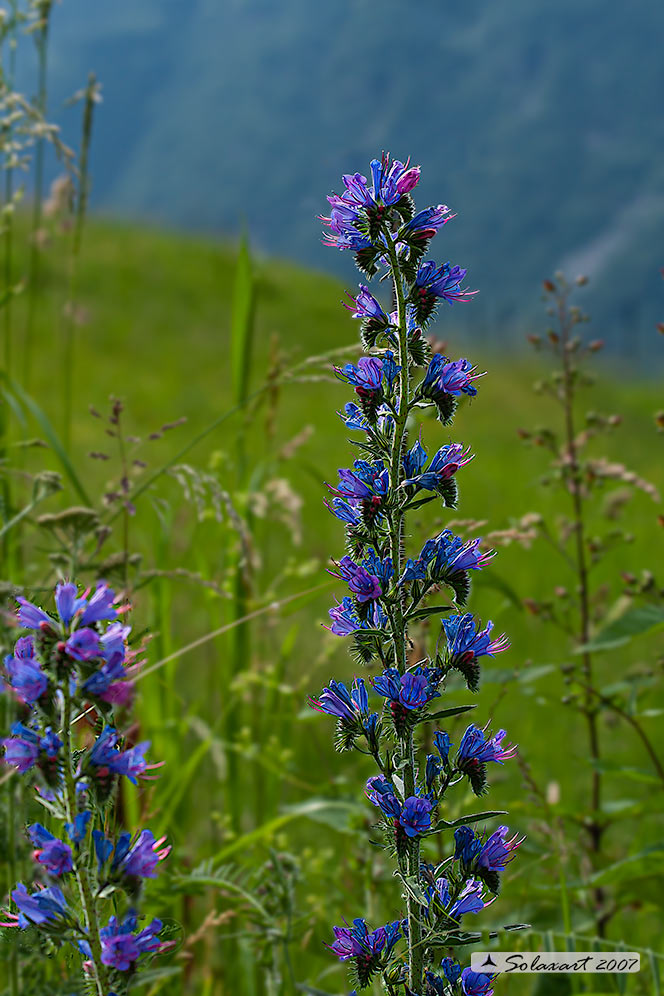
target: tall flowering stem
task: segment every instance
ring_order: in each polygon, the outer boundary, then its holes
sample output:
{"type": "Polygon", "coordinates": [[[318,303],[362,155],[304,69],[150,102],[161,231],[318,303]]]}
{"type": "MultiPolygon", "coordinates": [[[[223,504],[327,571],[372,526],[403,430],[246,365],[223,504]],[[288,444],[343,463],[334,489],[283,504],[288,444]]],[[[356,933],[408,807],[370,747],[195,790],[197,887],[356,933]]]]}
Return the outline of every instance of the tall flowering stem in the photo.
{"type": "Polygon", "coordinates": [[[130,628],[119,620],[127,606],[118,605],[115,593],[103,582],[83,593],[70,581],[56,586],[55,611],[49,612],[22,597],[18,599],[17,625],[25,630],[4,662],[4,677],[18,717],[4,741],[5,763],[34,784],[38,799],[50,817],[50,829],[38,822],[27,826],[27,835],[34,848],[35,880],[31,891],[21,882],[12,890],[1,925],[21,929],[35,927],[57,947],[74,947],[81,956],[81,969],[86,985],[99,996],[125,996],[136,973],[157,953],[170,947],[158,918],[140,929],[137,909],[145,879],[155,877],[159,863],[170,851],[147,828],[138,832],[119,832],[115,802],[124,778],[135,784],[153,768],[145,758],[148,742],[127,746],[117,728],[131,704],[134,677],[140,665],[136,649],[129,644],[130,628]]]}
{"type": "Polygon", "coordinates": [[[478,796],[487,791],[487,766],[513,758],[516,748],[503,743],[505,730],[491,736],[486,727],[468,726],[453,758],[451,734],[439,728],[421,737],[425,724],[464,713],[474,707],[462,704],[431,713],[431,705],[459,675],[473,692],[479,687],[481,656],[493,656],[509,647],[506,637],[492,638],[490,622],[484,629],[464,608],[469,594],[471,571],[482,569],[493,555],[476,540],[466,542],[445,529],[410,557],[407,548],[407,513],[437,499],[448,509],[457,506],[456,473],[472,459],[469,449],[456,442],[445,442],[429,460],[414,422],[415,414],[431,408],[445,427],[453,422],[458,398],[476,395],[477,370],[465,359],[453,361],[432,351],[423,333],[441,301],[452,303],[471,299],[474,293],[462,287],[466,271],[449,263],[423,262],[432,238],[453,216],[444,204],[416,212],[410,193],[419,181],[420,169],[385,156],[371,163],[372,184],[361,174],[343,176],[345,193],[331,196],[325,243],[354,253],[358,267],[369,279],[379,273],[392,280],[394,312],[387,312],[364,284],[346,307],[362,321],[361,340],[367,355],[335,371],[358,397],[339,413],[361,456],[350,468],[341,468],[327,508],[346,525],[347,553],[330,573],[346,582],[350,592],[329,611],[333,634],[352,638],[352,654],[358,664],[383,668],[368,681],[357,676],[350,686],[334,680],[310,704],[337,719],[337,749],[355,749],[373,757],[379,771],[367,781],[366,798],[381,812],[379,827],[386,850],[394,857],[406,907],[404,917],[372,931],[361,917],[335,930],[330,950],[349,965],[357,988],[365,988],[379,975],[388,993],[491,996],[494,977],[475,972],[440,954],[469,939],[460,918],[480,911],[498,890],[500,874],[521,842],[503,826],[492,832],[472,828],[501,813],[485,812],[450,822],[444,819],[446,792],[464,783],[478,796]],[[443,612],[439,633],[423,659],[416,659],[408,629],[443,612]],[[427,862],[427,839],[454,830],[454,852],[437,865],[427,862]],[[428,605],[429,596],[449,592],[449,605],[428,605]],[[375,708],[370,707],[370,692],[377,696],[375,708]],[[422,756],[424,742],[433,752],[422,756]]]}

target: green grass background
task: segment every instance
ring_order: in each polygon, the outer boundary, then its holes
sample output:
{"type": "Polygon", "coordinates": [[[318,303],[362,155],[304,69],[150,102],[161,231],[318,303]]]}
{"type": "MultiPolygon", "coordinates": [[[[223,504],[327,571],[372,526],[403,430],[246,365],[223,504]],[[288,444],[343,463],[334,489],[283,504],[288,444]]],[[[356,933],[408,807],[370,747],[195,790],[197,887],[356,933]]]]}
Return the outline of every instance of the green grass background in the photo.
{"type": "MultiPolygon", "coordinates": [[[[305,915],[293,946],[297,978],[332,993],[346,992],[344,973],[323,946],[342,917],[369,916],[375,923],[398,914],[398,889],[380,852],[366,843],[371,814],[362,787],[371,770],[361,758],[333,753],[331,720],[308,711],[305,700],[331,677],[348,678],[356,671],[343,643],[321,627],[334,594],[342,591],[325,572],[330,557],[342,554],[342,527],[324,508],[325,486],[353,457],[335,412],[348,400],[348,389],[317,367],[312,379],[284,384],[223,423],[185,456],[187,464],[214,477],[249,521],[258,562],[250,590],[237,602],[237,534],[227,513],[219,523],[209,510],[199,518],[176,481],[165,475],[140,498],[129,524],[129,544],[145,572],[180,572],[180,576],[156,576],[136,590],[131,622],[156,634],[146,656],[151,664],[234,619],[239,603],[247,612],[318,586],[327,586],[168,662],[138,685],[137,712],[141,735],[153,739],[153,757],[167,761],[158,780],[142,795],[125,798],[129,818],[139,814],[174,841],[171,871],[183,873],[208,858],[258,867],[273,845],[300,855],[304,868],[297,899],[305,915]],[[300,502],[301,537],[274,503],[261,515],[273,479],[286,481],[300,502]],[[339,803],[299,812],[312,798],[339,803]],[[217,583],[219,592],[185,577],[186,572],[217,583]],[[305,432],[293,455],[283,449],[305,432]]],[[[105,413],[110,395],[124,399],[127,431],[144,439],[134,453],[153,471],[233,405],[230,329],[236,251],[213,241],[97,220],[87,229],[75,298],[84,320],[75,330],[71,459],[96,504],[118,474],[114,443],[88,406],[105,413]],[[188,422],[150,441],[147,434],[184,415],[188,422]],[[104,463],[87,455],[102,449],[112,456],[104,463]]],[[[529,834],[496,902],[484,915],[481,927],[528,921],[539,931],[563,929],[560,879],[578,880],[580,827],[572,818],[587,803],[590,772],[583,729],[576,713],[562,705],[561,663],[571,660],[568,639],[523,609],[523,598],[546,598],[556,585],[574,586],[566,565],[539,540],[528,550],[516,544],[503,548],[470,599],[473,612],[510,634],[512,649],[486,666],[475,718],[507,729],[541,789],[559,786],[558,817],[568,816],[561,853],[544,831],[547,818],[514,763],[493,773],[487,800],[454,799],[454,814],[490,808],[510,810],[509,825],[529,834]]],[[[506,528],[533,510],[553,521],[567,510],[560,492],[541,485],[547,462],[545,451],[523,447],[516,430],[555,423],[560,411],[531,387],[546,367],[542,359],[483,338],[482,351],[455,328],[456,310],[446,309],[436,330],[453,356],[466,353],[487,372],[474,403],[463,405],[451,430],[427,420],[422,441],[433,450],[451,437],[471,444],[477,458],[460,474],[459,512],[423,508],[413,526],[413,544],[454,518],[487,519],[485,531],[506,528]]],[[[311,356],[354,344],[358,328],[339,305],[343,289],[333,278],[268,259],[253,260],[256,298],[250,389],[259,388],[277,352],[285,369],[311,356]]],[[[660,384],[598,360],[596,384],[587,390],[587,409],[622,414],[622,425],[595,449],[629,465],[664,489],[661,448],[652,415],[661,404],[660,384]]],[[[42,253],[27,389],[61,433],[68,257],[64,237],[56,232],[42,253]]],[[[247,940],[235,937],[245,921],[239,916],[201,936],[177,978],[165,978],[145,991],[219,994],[264,992],[247,940]]],[[[625,816],[606,836],[606,865],[662,840],[661,792],[655,782],[618,773],[607,778],[606,806],[625,816]]],[[[637,879],[619,887],[620,910],[609,933],[628,948],[660,945],[662,924],[661,853],[639,864],[637,879]]],[[[634,541],[612,550],[594,578],[610,602],[621,594],[620,572],[659,568],[657,504],[638,493],[623,516],[634,541]]],[[[201,887],[193,901],[165,882],[152,893],[150,911],[172,917],[193,934],[209,910],[229,908],[218,889],[201,887]]],[[[662,656],[655,634],[597,657],[596,664],[607,685],[662,656]]],[[[607,715],[600,726],[604,756],[611,764],[649,769],[630,729],[607,715]]],[[[24,525],[21,557],[11,562],[31,584],[50,584],[55,575],[44,569],[47,541],[30,516],[24,525]]],[[[25,358],[25,293],[12,301],[13,373],[21,381],[25,358]]],[[[15,449],[14,492],[20,494],[21,473],[47,466],[61,470],[52,451],[15,449]]],[[[661,747],[661,692],[653,682],[646,729],[661,747]]],[[[500,992],[537,994],[573,992],[520,979],[502,982],[500,992]]],[[[44,435],[37,422],[12,419],[12,440],[44,435]]],[[[69,489],[40,508],[41,513],[81,502],[69,489]]],[[[572,921],[579,934],[593,933],[585,912],[573,904],[572,921]]],[[[107,551],[122,549],[121,519],[116,519],[107,551]]],[[[22,236],[14,258],[14,276],[26,272],[22,236]]],[[[467,702],[471,693],[453,686],[450,701],[467,702]]],[[[608,525],[599,508],[590,531],[608,525]]],[[[465,726],[449,727],[455,741],[465,726]]]]}

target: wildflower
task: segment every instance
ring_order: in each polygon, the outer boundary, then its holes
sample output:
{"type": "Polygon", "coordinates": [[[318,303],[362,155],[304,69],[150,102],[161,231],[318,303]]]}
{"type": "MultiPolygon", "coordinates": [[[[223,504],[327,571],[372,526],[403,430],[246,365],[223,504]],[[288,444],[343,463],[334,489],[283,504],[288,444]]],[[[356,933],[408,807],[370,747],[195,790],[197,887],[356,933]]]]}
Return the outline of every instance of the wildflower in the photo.
{"type": "Polygon", "coordinates": [[[376,577],[384,585],[388,584],[393,575],[393,568],[391,558],[382,559],[378,556],[373,548],[369,548],[366,556],[362,562],[362,565],[365,570],[376,577]]]}
{"type": "Polygon", "coordinates": [[[62,891],[55,886],[36,891],[30,895],[23,883],[18,883],[16,889],[12,892],[11,897],[19,911],[17,923],[19,928],[24,929],[31,925],[40,926],[46,923],[56,923],[60,920],[68,920],[69,914],[68,906],[62,891]]]}
{"type": "Polygon", "coordinates": [[[329,572],[334,576],[346,581],[360,604],[379,598],[382,592],[379,580],[376,576],[372,575],[361,565],[356,564],[349,556],[344,556],[337,565],[339,573],[329,572]]]}
{"type": "Polygon", "coordinates": [[[42,824],[36,823],[27,828],[28,836],[35,847],[34,858],[52,874],[60,875],[73,870],[72,853],[70,846],[57,838],[46,829],[42,824]]]}
{"type": "Polygon", "coordinates": [[[450,747],[453,746],[448,734],[443,731],[436,731],[433,736],[434,745],[438,751],[444,764],[447,764],[450,747]]]}
{"type": "Polygon", "coordinates": [[[450,443],[440,448],[432,458],[427,471],[421,472],[402,482],[402,487],[413,486],[418,490],[423,489],[437,492],[444,496],[445,488],[445,483],[451,479],[459,469],[469,463],[473,458],[470,454],[470,448],[464,449],[461,443],[450,443]]]}
{"type": "Polygon", "coordinates": [[[349,596],[345,596],[340,604],[331,608],[328,613],[332,621],[332,625],[328,629],[334,634],[340,636],[347,636],[364,627],[363,623],[359,618],[353,601],[349,596]]]}
{"type": "Polygon", "coordinates": [[[329,511],[342,521],[353,526],[359,526],[362,520],[361,516],[357,510],[341,498],[337,497],[332,500],[331,504],[326,501],[325,503],[329,511]]]}
{"type": "Polygon", "coordinates": [[[17,721],[11,728],[13,736],[9,738],[4,738],[2,742],[5,748],[5,761],[18,769],[19,773],[23,774],[37,764],[48,781],[54,777],[57,771],[57,758],[62,742],[49,726],[43,736],[17,721]]]}
{"type": "Polygon", "coordinates": [[[404,472],[407,478],[412,478],[419,474],[426,463],[427,457],[427,453],[422,446],[419,438],[416,443],[407,451],[403,458],[402,464],[404,472]]]}
{"type": "Polygon", "coordinates": [[[390,700],[390,706],[395,724],[401,726],[405,720],[405,714],[426,705],[430,700],[438,695],[436,689],[438,672],[420,668],[415,671],[400,675],[396,668],[386,668],[382,674],[372,680],[375,691],[390,700]]]}
{"type": "MultiPolygon", "coordinates": [[[[102,952],[101,959],[104,964],[120,971],[129,971],[141,955],[158,951],[161,945],[158,935],[162,928],[162,922],[156,918],[144,929],[135,934],[138,919],[130,914],[121,923],[114,915],[110,918],[108,924],[100,930],[102,952]]],[[[78,942],[80,950],[90,958],[92,955],[89,943],[84,940],[78,942]]]]}
{"type": "Polygon", "coordinates": [[[132,843],[132,835],[128,833],[121,834],[115,844],[105,836],[102,831],[94,830],[92,835],[100,874],[108,859],[113,854],[110,869],[111,876],[131,879],[154,878],[159,861],[165,859],[170,851],[170,847],[159,849],[166,839],[162,837],[158,841],[150,830],[143,830],[132,843]]]}
{"type": "Polygon", "coordinates": [[[437,756],[429,753],[426,757],[425,779],[427,788],[430,791],[435,781],[442,771],[442,764],[441,759],[437,756]]]}
{"type": "Polygon", "coordinates": [[[389,487],[389,472],[382,462],[371,463],[358,459],[354,464],[354,469],[339,469],[338,473],[340,480],[339,484],[335,489],[328,485],[329,490],[338,497],[345,501],[351,506],[360,510],[363,522],[367,525],[373,524],[380,518],[383,502],[389,487]]]}
{"type": "Polygon", "coordinates": [[[129,750],[125,751],[117,750],[118,736],[115,730],[111,727],[105,727],[88,754],[88,762],[96,771],[97,777],[105,777],[109,771],[128,777],[133,784],[137,784],[137,779],[148,767],[143,755],[150,745],[149,741],[141,742],[129,750]]]}
{"type": "Polygon", "coordinates": [[[471,968],[465,968],[461,974],[462,993],[466,996],[493,996],[494,992],[492,985],[493,975],[474,972],[471,968]]]}
{"type": "Polygon", "coordinates": [[[411,301],[414,305],[417,322],[424,323],[432,317],[438,299],[446,300],[450,305],[457,301],[467,301],[478,292],[461,289],[461,284],[466,275],[466,270],[447,262],[437,267],[434,261],[430,261],[419,267],[411,293],[411,301]]]}
{"type": "Polygon", "coordinates": [[[491,762],[502,763],[516,755],[516,745],[508,745],[503,749],[502,744],[506,731],[500,729],[494,737],[487,739],[485,735],[485,730],[471,724],[465,732],[460,743],[456,758],[457,768],[469,778],[473,790],[476,795],[482,795],[486,789],[486,763],[491,762]]]}
{"type": "Polygon", "coordinates": [[[8,655],[5,659],[5,665],[12,687],[15,691],[18,699],[25,704],[33,704],[45,693],[49,685],[48,679],[41,669],[40,664],[35,655],[32,637],[22,637],[16,643],[13,655],[8,655]]]}
{"type": "Polygon", "coordinates": [[[457,897],[452,902],[450,894],[449,885],[447,878],[439,878],[435,884],[435,889],[431,891],[429,909],[435,912],[443,910],[447,916],[456,922],[467,913],[479,913],[485,906],[490,904],[493,900],[485,901],[483,894],[483,885],[480,881],[471,879],[466,882],[457,897]]]}
{"type": "Polygon", "coordinates": [[[450,666],[460,671],[466,679],[469,689],[476,691],[479,684],[479,658],[483,656],[492,656],[509,648],[510,642],[504,634],[494,640],[489,637],[494,624],[489,620],[485,629],[479,630],[471,613],[458,616],[451,616],[441,620],[447,643],[447,661],[450,666]]]}
{"type": "Polygon", "coordinates": [[[452,958],[446,957],[441,963],[441,968],[447,980],[453,984],[457,982],[461,975],[461,967],[458,962],[454,961],[452,958]]]}
{"type": "Polygon", "coordinates": [[[349,305],[344,303],[344,307],[351,312],[353,318],[361,318],[367,320],[373,329],[386,328],[390,325],[390,321],[377,300],[370,292],[366,285],[360,284],[360,292],[354,297],[348,294],[346,295],[353,304],[349,305]]]}
{"type": "Polygon", "coordinates": [[[433,806],[429,799],[415,796],[411,796],[406,799],[401,813],[399,819],[399,823],[408,837],[412,838],[420,835],[430,828],[431,824],[431,813],[433,806]]]}
{"type": "Polygon", "coordinates": [[[367,798],[388,817],[396,819],[400,817],[402,809],[401,805],[396,796],[392,785],[383,775],[371,776],[367,781],[366,788],[367,798]]]}
{"type": "Polygon", "coordinates": [[[368,696],[363,679],[355,679],[350,692],[343,683],[331,680],[329,686],[325,688],[318,699],[310,698],[309,701],[313,708],[332,716],[352,722],[368,714],[368,696]]]}
{"type": "Polygon", "coordinates": [[[74,843],[79,844],[84,840],[87,830],[87,826],[92,814],[88,809],[76,815],[72,823],[65,823],[65,828],[70,838],[74,843]]]}
{"type": "Polygon", "coordinates": [[[458,397],[463,394],[476,397],[477,389],[472,382],[484,374],[475,373],[477,367],[471,365],[467,359],[463,358],[452,362],[442,354],[435,354],[431,359],[424,378],[420,386],[420,393],[425,397],[437,400],[444,394],[458,397]]]}
{"type": "Polygon", "coordinates": [[[431,579],[438,580],[443,579],[452,571],[478,570],[484,568],[495,555],[495,551],[482,552],[479,548],[482,541],[480,537],[465,542],[449,530],[443,530],[438,536],[426,542],[420,554],[421,560],[430,565],[431,579]]]}
{"type": "Polygon", "coordinates": [[[397,236],[397,240],[409,243],[422,243],[436,235],[438,230],[455,217],[446,205],[441,204],[434,207],[429,207],[418,212],[407,222],[400,229],[397,236]]]}
{"type": "Polygon", "coordinates": [[[327,947],[342,961],[354,959],[361,988],[365,986],[375,972],[387,964],[394,947],[401,936],[400,921],[394,921],[369,933],[365,919],[357,918],[353,921],[353,926],[333,927],[335,941],[327,947]]]}

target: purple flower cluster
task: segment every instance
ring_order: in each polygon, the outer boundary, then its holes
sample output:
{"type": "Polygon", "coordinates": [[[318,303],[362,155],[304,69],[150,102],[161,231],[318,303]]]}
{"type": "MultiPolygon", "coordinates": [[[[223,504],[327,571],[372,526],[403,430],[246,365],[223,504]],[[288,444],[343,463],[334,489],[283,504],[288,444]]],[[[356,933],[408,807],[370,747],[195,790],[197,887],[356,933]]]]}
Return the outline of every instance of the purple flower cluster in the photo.
{"type": "MultiPolygon", "coordinates": [[[[131,914],[121,922],[113,915],[106,926],[100,930],[102,952],[101,957],[103,964],[124,972],[129,971],[142,955],[158,952],[163,945],[158,936],[163,927],[162,922],[156,918],[145,928],[137,932],[137,917],[131,914]]],[[[92,953],[88,941],[79,941],[79,949],[90,958],[92,953]]]]}
{"type": "Polygon", "coordinates": [[[344,194],[329,196],[330,216],[323,218],[326,244],[354,252],[358,268],[370,277],[382,269],[392,282],[395,312],[388,313],[364,283],[345,306],[361,323],[360,337],[366,355],[335,370],[337,377],[357,394],[338,414],[346,428],[364,434],[353,442],[362,458],[339,470],[339,483],[330,490],[329,509],[346,527],[347,552],[329,573],[348,584],[349,594],[329,611],[332,633],[351,637],[354,661],[379,668],[369,682],[385,702],[381,715],[370,711],[369,693],[362,678],[349,685],[331,680],[311,706],[337,719],[337,749],[356,748],[375,760],[379,773],[367,779],[366,795],[384,816],[376,829],[397,860],[401,880],[411,879],[426,899],[415,903],[409,888],[408,917],[370,932],[363,918],[334,929],[333,953],[352,964],[352,974],[362,989],[381,971],[386,988],[402,987],[417,996],[492,996],[492,978],[444,959],[441,978],[432,969],[427,932],[436,934],[436,945],[453,946],[461,917],[483,911],[498,890],[498,876],[523,840],[501,827],[489,836],[477,836],[466,824],[455,828],[455,855],[437,869],[422,859],[430,837],[451,825],[436,818],[444,794],[465,776],[478,796],[487,789],[487,763],[504,763],[517,749],[503,743],[505,731],[493,735],[474,725],[468,727],[452,759],[450,735],[442,730],[433,731],[431,752],[421,764],[416,732],[426,722],[465,711],[467,706],[434,712],[427,709],[454,668],[462,673],[470,690],[478,690],[480,659],[508,649],[507,637],[491,638],[492,622],[483,629],[470,613],[443,618],[439,635],[430,633],[427,622],[415,637],[409,630],[440,611],[423,601],[442,584],[451,589],[457,606],[465,606],[470,594],[470,572],[484,569],[495,554],[477,538],[464,541],[446,528],[423,544],[418,556],[406,556],[408,513],[438,498],[446,508],[457,507],[457,472],[473,459],[469,446],[448,441],[429,454],[410,422],[418,409],[436,407],[439,423],[450,424],[460,397],[476,397],[479,371],[470,361],[432,353],[422,334],[440,302],[470,301],[476,292],[465,287],[466,269],[425,259],[429,243],[455,215],[443,203],[417,211],[410,196],[421,171],[385,156],[371,163],[371,183],[360,173],[343,176],[344,194]],[[408,946],[408,973],[391,952],[401,936],[412,939],[417,932],[420,942],[408,946]],[[411,389],[415,369],[425,370],[411,389]]]}
{"type": "Polygon", "coordinates": [[[59,876],[73,870],[72,851],[70,846],[50,833],[45,827],[38,823],[27,828],[28,836],[35,847],[34,858],[52,874],[59,876]]]}

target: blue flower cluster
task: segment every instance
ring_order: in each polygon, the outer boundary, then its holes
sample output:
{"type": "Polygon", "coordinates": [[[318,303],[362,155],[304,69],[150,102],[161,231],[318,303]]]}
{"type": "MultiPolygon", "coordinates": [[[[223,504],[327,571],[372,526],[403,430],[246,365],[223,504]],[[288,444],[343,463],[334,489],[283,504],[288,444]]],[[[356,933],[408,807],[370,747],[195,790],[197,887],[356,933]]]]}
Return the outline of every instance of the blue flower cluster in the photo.
{"type": "Polygon", "coordinates": [[[344,194],[331,194],[324,243],[354,253],[359,270],[370,277],[381,271],[392,280],[394,310],[388,312],[363,282],[345,306],[360,323],[364,356],[335,370],[336,376],[356,393],[339,414],[346,430],[363,433],[355,442],[360,454],[351,467],[340,469],[326,505],[346,529],[347,551],[329,572],[348,588],[329,612],[331,633],[351,639],[355,662],[379,667],[367,683],[357,676],[350,686],[332,679],[311,706],[337,719],[337,749],[358,749],[373,758],[379,771],[367,780],[366,797],[381,812],[377,829],[397,862],[399,879],[406,885],[406,917],[370,931],[364,919],[336,928],[330,950],[349,965],[358,988],[364,988],[379,974],[388,992],[401,985],[413,996],[491,996],[493,980],[447,958],[437,963],[437,948],[450,948],[462,917],[481,912],[498,893],[499,876],[523,841],[502,826],[492,834],[475,834],[468,823],[456,827],[454,854],[438,867],[426,865],[420,854],[430,838],[450,828],[437,814],[444,796],[456,784],[466,782],[477,796],[488,790],[488,765],[512,759],[517,748],[504,742],[505,732],[469,725],[455,746],[446,729],[431,732],[429,753],[421,760],[418,731],[432,720],[465,712],[465,706],[435,711],[448,682],[458,672],[472,691],[478,690],[481,661],[509,649],[506,636],[493,637],[491,621],[484,627],[465,609],[473,574],[488,567],[494,555],[479,538],[464,539],[445,528],[410,556],[406,550],[408,513],[436,499],[450,509],[458,503],[457,476],[473,459],[469,445],[445,440],[429,451],[418,434],[408,442],[413,416],[429,407],[443,425],[451,424],[459,402],[477,397],[480,372],[469,360],[433,354],[424,333],[440,302],[469,302],[476,292],[465,288],[466,269],[448,262],[440,264],[425,258],[430,242],[455,215],[443,204],[416,211],[411,195],[420,177],[420,168],[385,156],[370,163],[371,180],[359,173],[343,176],[344,194]],[[425,602],[442,589],[451,595],[437,637],[429,623],[441,609],[425,602]],[[408,941],[407,964],[395,954],[400,939],[408,941]],[[407,633],[427,622],[413,642],[407,633]]]}
{"type": "Polygon", "coordinates": [[[122,777],[135,784],[157,766],[145,759],[150,742],[126,743],[115,726],[116,713],[131,703],[133,683],[139,664],[136,650],[129,646],[130,627],[119,621],[127,606],[119,605],[114,591],[104,581],[81,593],[72,582],[62,582],[55,588],[55,613],[50,613],[22,597],[18,599],[17,623],[31,633],[20,636],[4,663],[7,693],[15,699],[21,716],[3,741],[5,762],[21,774],[32,778],[54,817],[63,823],[60,838],[38,822],[26,828],[40,872],[58,879],[58,883],[30,892],[22,882],[10,893],[14,909],[4,910],[4,926],[36,927],[56,943],[73,945],[92,965],[85,973],[94,975],[95,991],[126,990],[120,974],[134,972],[139,961],[163,949],[161,922],[156,919],[140,930],[134,907],[144,880],[155,877],[159,863],[170,853],[163,837],[157,841],[150,829],[109,838],[104,828],[113,824],[114,788],[122,777]],[[117,918],[118,892],[124,892],[131,905],[124,919],[117,918]],[[99,718],[93,737],[87,724],[73,724],[94,711],[99,718]],[[82,741],[74,748],[73,739],[80,728],[82,741]],[[91,850],[96,855],[96,867],[88,862],[91,850]],[[113,914],[102,927],[104,910],[107,918],[111,906],[113,914]],[[81,924],[87,925],[83,938],[81,924]]]}

